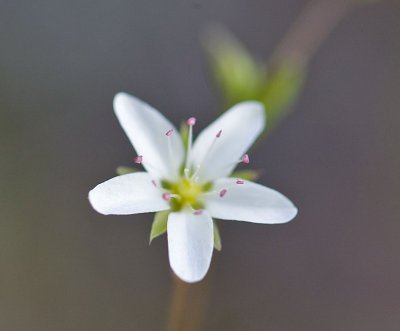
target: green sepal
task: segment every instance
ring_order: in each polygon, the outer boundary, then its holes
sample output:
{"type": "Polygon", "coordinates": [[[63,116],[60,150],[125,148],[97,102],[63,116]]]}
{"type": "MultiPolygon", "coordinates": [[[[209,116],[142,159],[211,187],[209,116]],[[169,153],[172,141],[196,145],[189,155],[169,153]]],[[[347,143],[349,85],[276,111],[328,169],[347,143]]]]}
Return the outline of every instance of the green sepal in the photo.
{"type": "Polygon", "coordinates": [[[219,231],[218,226],[216,223],[216,221],[213,221],[214,240],[214,248],[219,251],[221,251],[222,247],[221,239],[219,231]]]}
{"type": "Polygon", "coordinates": [[[240,170],[232,173],[230,177],[243,179],[253,181],[257,180],[260,176],[261,175],[261,171],[259,170],[240,170]]]}
{"type": "Polygon", "coordinates": [[[135,172],[139,171],[138,170],[130,167],[124,166],[120,166],[116,168],[116,171],[117,175],[123,175],[135,172]]]}
{"type": "Polygon", "coordinates": [[[170,212],[170,210],[166,210],[164,211],[160,211],[155,213],[154,219],[152,225],[150,235],[149,244],[151,244],[152,240],[157,237],[163,234],[167,231],[167,226],[168,216],[170,212]]]}

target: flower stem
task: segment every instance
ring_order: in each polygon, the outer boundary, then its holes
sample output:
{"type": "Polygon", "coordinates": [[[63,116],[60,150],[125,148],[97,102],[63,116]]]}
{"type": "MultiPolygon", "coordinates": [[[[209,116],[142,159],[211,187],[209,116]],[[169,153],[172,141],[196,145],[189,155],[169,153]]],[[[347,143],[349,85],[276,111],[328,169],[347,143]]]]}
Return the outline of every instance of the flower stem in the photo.
{"type": "Polygon", "coordinates": [[[196,331],[201,329],[204,314],[206,306],[206,302],[208,291],[208,278],[199,283],[191,284],[182,281],[174,275],[172,275],[173,286],[171,299],[168,314],[167,327],[167,331],[196,331]]]}
{"type": "Polygon", "coordinates": [[[282,63],[290,62],[299,66],[305,66],[321,44],[339,23],[356,5],[361,3],[361,1],[351,0],[313,0],[308,3],[300,13],[291,26],[271,56],[269,62],[274,67],[282,63]]]}

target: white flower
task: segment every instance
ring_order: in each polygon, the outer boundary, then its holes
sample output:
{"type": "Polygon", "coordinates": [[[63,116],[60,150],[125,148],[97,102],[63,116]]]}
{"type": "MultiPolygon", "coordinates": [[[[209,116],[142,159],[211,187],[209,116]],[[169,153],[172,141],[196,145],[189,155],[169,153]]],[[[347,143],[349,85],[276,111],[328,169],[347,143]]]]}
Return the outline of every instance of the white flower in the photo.
{"type": "Polygon", "coordinates": [[[192,132],[195,121],[194,117],[188,120],[189,130],[188,146],[186,152],[182,140],[175,127],[160,113],[149,105],[134,97],[124,93],[118,93],[114,99],[114,108],[117,117],[138,155],[135,159],[135,163],[141,163],[147,172],[137,172],[115,177],[97,186],[89,192],[89,199],[94,209],[100,213],[122,215],[169,210],[167,227],[169,258],[171,267],[177,276],[187,282],[200,281],[206,274],[211,261],[214,239],[213,218],[271,224],[289,222],[297,213],[297,209],[285,196],[274,190],[253,182],[228,177],[239,162],[249,163],[248,155],[244,154],[263,130],[265,121],[265,114],[262,104],[253,101],[243,102],[234,106],[201,132],[192,146],[192,132]]]}

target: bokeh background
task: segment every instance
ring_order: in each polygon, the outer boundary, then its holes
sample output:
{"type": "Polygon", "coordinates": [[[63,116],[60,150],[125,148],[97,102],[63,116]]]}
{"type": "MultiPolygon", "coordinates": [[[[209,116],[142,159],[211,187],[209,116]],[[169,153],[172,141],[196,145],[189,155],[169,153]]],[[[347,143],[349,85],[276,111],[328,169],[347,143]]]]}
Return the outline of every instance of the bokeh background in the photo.
{"type": "MultiPolygon", "coordinates": [[[[159,109],[177,125],[190,116],[198,117],[197,131],[215,118],[219,103],[209,76],[199,40],[200,33],[206,24],[217,22],[227,26],[253,53],[266,59],[306,2],[297,0],[267,1],[263,0],[173,1],[156,0],[76,1],[0,1],[0,294],[0,329],[9,331],[32,330],[163,330],[172,287],[165,236],[147,245],[153,215],[103,216],[92,210],[87,200],[87,192],[95,185],[115,175],[115,168],[120,165],[131,165],[135,154],[112,112],[112,98],[117,91],[126,91],[147,101],[159,109]]],[[[252,167],[265,170],[259,181],[284,193],[299,207],[299,214],[293,222],[277,226],[261,225],[239,222],[223,222],[222,230],[223,251],[215,253],[212,268],[206,280],[209,287],[202,330],[398,330],[400,323],[400,188],[400,110],[400,2],[392,0],[358,8],[341,22],[312,59],[303,92],[292,112],[251,154],[252,167]]]]}

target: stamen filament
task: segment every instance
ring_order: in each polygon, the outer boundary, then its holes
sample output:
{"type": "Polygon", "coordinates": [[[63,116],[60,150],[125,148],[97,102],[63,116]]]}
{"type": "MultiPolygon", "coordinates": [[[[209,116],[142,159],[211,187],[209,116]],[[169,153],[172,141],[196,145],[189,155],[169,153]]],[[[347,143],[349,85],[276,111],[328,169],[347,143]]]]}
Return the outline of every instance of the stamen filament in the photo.
{"type": "Polygon", "coordinates": [[[193,117],[192,117],[187,120],[187,124],[189,125],[188,144],[187,154],[186,156],[185,169],[189,169],[189,163],[191,156],[192,145],[193,135],[193,126],[195,125],[196,121],[197,120],[193,117]]]}
{"type": "Polygon", "coordinates": [[[173,156],[172,145],[170,137],[174,130],[172,129],[171,129],[165,134],[167,135],[168,145],[168,149],[170,162],[173,169],[177,169],[176,168],[175,158],[173,156]]]}
{"type": "Polygon", "coordinates": [[[199,164],[196,168],[195,172],[193,174],[190,178],[190,180],[195,181],[196,183],[197,179],[197,176],[200,170],[200,166],[199,164]]]}
{"type": "Polygon", "coordinates": [[[228,167],[236,166],[238,164],[243,162],[244,163],[248,164],[250,162],[248,154],[246,154],[241,157],[243,158],[241,158],[235,162],[232,163],[227,166],[228,167]]]}
{"type": "Polygon", "coordinates": [[[222,197],[227,193],[228,189],[234,187],[238,184],[244,184],[244,181],[243,181],[239,179],[234,183],[236,184],[227,185],[224,189],[220,190],[214,190],[205,192],[201,194],[202,197],[214,194],[220,195],[218,196],[222,197]]]}
{"type": "Polygon", "coordinates": [[[144,167],[147,171],[156,173],[160,173],[162,171],[158,168],[153,166],[152,164],[146,163],[144,166],[144,167]]]}
{"type": "Polygon", "coordinates": [[[208,159],[211,154],[212,151],[214,147],[216,142],[220,137],[222,133],[222,129],[221,131],[220,129],[214,138],[205,156],[201,162],[198,166],[197,170],[196,171],[196,175],[199,172],[202,166],[208,159]]]}
{"type": "Polygon", "coordinates": [[[184,170],[184,174],[186,179],[189,180],[190,179],[189,176],[189,170],[190,172],[189,168],[186,167],[184,170]]]}

